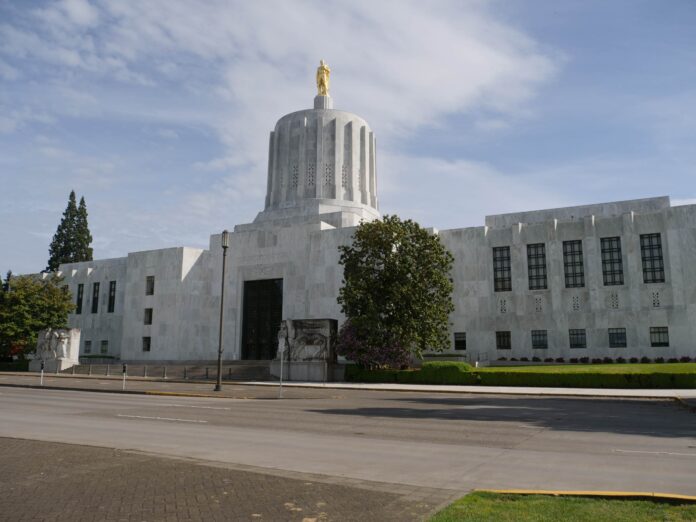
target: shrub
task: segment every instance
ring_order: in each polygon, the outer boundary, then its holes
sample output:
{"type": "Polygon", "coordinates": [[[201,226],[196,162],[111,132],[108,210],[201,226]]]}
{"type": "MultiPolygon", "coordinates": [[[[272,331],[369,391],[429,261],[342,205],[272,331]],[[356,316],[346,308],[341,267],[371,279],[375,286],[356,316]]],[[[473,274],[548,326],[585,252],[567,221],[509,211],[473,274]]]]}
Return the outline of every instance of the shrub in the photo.
{"type": "Polygon", "coordinates": [[[507,358],[505,357],[500,357],[496,360],[501,361],[507,361],[507,358]]]}
{"type": "Polygon", "coordinates": [[[580,362],[584,364],[586,364],[590,362],[589,357],[582,357],[581,359],[580,357],[580,362]]]}
{"type": "Polygon", "coordinates": [[[371,346],[348,319],[341,327],[337,341],[337,353],[356,363],[361,367],[374,369],[379,368],[407,368],[410,361],[410,351],[393,340],[386,338],[380,346],[371,346]]]}
{"type": "Polygon", "coordinates": [[[517,358],[513,357],[509,360],[511,361],[516,362],[519,360],[517,358]]]}
{"type": "Polygon", "coordinates": [[[621,364],[622,364],[626,363],[626,359],[623,358],[623,357],[619,357],[616,359],[616,363],[621,364]]]}
{"type": "MultiPolygon", "coordinates": [[[[535,356],[530,360],[533,362],[539,362],[542,360],[539,357],[535,356]]],[[[521,360],[523,360],[527,361],[528,360],[526,357],[521,360]]]]}
{"type": "Polygon", "coordinates": [[[591,360],[592,364],[600,364],[602,363],[602,359],[600,358],[594,358],[591,360]]]}
{"type": "Polygon", "coordinates": [[[650,363],[651,363],[651,359],[646,356],[642,356],[644,357],[641,357],[640,362],[645,364],[650,363]]]}
{"type": "Polygon", "coordinates": [[[576,364],[579,362],[578,358],[571,358],[569,363],[576,364]]]}
{"type": "MultiPolygon", "coordinates": [[[[522,357],[521,356],[520,361],[527,362],[530,360],[526,357],[522,357]]],[[[535,358],[531,359],[534,360],[535,360],[535,358]]]]}
{"type": "Polygon", "coordinates": [[[669,358],[668,362],[671,363],[676,363],[680,361],[675,357],[671,358],[669,358]]]}
{"type": "Polygon", "coordinates": [[[548,363],[550,362],[554,362],[554,359],[550,357],[548,357],[544,359],[544,362],[548,363]]]}
{"type": "Polygon", "coordinates": [[[683,356],[678,360],[681,362],[687,363],[691,361],[691,358],[688,356],[683,356]]]}
{"type": "Polygon", "coordinates": [[[559,357],[555,359],[555,362],[560,363],[564,363],[565,361],[563,357],[559,357]]]}
{"type": "Polygon", "coordinates": [[[604,357],[602,361],[602,362],[606,364],[610,364],[614,362],[614,360],[610,357],[604,357]]]}
{"type": "Polygon", "coordinates": [[[665,362],[665,359],[663,357],[659,357],[654,360],[655,363],[660,363],[660,364],[665,362]]]}
{"type": "Polygon", "coordinates": [[[631,357],[629,360],[630,363],[634,364],[639,362],[639,359],[635,357],[631,357]]]}

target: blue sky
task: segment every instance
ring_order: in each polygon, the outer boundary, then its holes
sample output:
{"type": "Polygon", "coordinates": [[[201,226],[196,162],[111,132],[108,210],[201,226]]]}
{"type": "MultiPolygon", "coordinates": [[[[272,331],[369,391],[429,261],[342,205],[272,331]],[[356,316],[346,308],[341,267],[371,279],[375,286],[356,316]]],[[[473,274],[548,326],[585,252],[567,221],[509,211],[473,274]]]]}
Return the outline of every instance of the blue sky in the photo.
{"type": "Polygon", "coordinates": [[[0,0],[0,271],[37,272],[46,265],[48,246],[72,188],[87,199],[96,258],[123,256],[126,252],[181,245],[207,247],[210,234],[253,219],[264,203],[268,133],[283,114],[311,106],[315,90],[313,76],[320,57],[331,65],[334,106],[363,116],[371,125],[378,139],[378,187],[381,209],[442,229],[481,225],[486,214],[670,194],[673,204],[696,203],[696,3],[691,0],[649,1],[495,1],[373,2],[253,1],[77,0],[42,2],[0,0]]]}

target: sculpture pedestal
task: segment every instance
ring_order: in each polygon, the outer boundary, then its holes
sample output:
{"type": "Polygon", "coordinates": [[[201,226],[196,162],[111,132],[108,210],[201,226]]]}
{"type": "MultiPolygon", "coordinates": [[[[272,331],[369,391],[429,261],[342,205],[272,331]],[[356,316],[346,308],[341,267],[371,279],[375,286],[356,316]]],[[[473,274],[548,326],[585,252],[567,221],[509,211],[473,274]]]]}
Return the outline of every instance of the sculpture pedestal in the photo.
{"type": "Polygon", "coordinates": [[[37,346],[35,356],[29,363],[29,371],[36,372],[40,372],[43,361],[45,372],[54,373],[59,372],[79,364],[79,351],[81,331],[76,328],[67,328],[65,329],[51,329],[41,330],[38,335],[37,346]]]}
{"type": "Polygon", "coordinates": [[[283,380],[313,382],[330,382],[343,379],[343,370],[336,374],[337,365],[336,361],[335,344],[337,332],[337,321],[333,319],[306,319],[304,320],[286,320],[282,322],[279,334],[279,344],[288,347],[283,351],[279,350],[277,359],[271,361],[270,370],[271,375],[276,378],[280,378],[280,356],[284,356],[283,365],[283,380]]]}

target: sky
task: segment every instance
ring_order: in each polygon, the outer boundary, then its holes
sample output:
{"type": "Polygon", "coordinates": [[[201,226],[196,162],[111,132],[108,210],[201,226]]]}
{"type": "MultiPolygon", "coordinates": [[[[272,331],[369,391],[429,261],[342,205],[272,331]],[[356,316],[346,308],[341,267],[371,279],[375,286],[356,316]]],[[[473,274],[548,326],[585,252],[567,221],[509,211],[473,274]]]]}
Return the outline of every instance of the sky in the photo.
{"type": "Polygon", "coordinates": [[[368,120],[376,136],[379,210],[440,229],[483,225],[484,215],[664,195],[671,196],[673,205],[696,203],[696,4],[693,0],[577,0],[292,1],[66,0],[58,1],[0,0],[0,272],[29,273],[45,269],[49,245],[72,189],[87,202],[95,259],[125,256],[129,252],[177,246],[208,247],[209,235],[253,220],[264,204],[269,133],[281,115],[313,106],[315,69],[322,58],[330,65],[333,107],[355,113],[368,120]]]}

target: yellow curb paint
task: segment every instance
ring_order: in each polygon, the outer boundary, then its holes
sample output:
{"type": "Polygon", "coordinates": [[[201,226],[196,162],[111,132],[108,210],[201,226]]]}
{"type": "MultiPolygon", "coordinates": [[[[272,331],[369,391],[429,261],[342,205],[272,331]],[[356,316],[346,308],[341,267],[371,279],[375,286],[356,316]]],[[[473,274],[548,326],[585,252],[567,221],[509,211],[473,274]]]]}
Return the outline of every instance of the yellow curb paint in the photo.
{"type": "Polygon", "coordinates": [[[602,491],[581,491],[575,490],[571,491],[557,490],[539,490],[517,489],[503,489],[499,490],[481,489],[475,489],[474,492],[481,492],[501,494],[524,495],[572,496],[595,497],[616,498],[614,497],[627,498],[641,498],[670,501],[679,500],[679,501],[696,502],[696,496],[667,493],[651,492],[602,491]]]}

